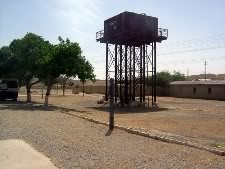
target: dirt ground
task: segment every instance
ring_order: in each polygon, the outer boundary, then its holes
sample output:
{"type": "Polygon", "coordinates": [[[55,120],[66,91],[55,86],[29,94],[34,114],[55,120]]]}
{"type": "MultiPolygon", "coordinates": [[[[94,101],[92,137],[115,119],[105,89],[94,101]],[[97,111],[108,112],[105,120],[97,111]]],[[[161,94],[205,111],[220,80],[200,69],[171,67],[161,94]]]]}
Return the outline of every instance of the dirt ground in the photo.
{"type": "MultiPolygon", "coordinates": [[[[195,141],[215,147],[225,149],[225,101],[193,99],[189,99],[166,97],[158,97],[157,100],[159,104],[157,109],[155,108],[115,108],[115,124],[125,125],[129,127],[142,128],[147,131],[150,130],[155,130],[179,135],[187,137],[195,141]]],[[[97,101],[101,99],[103,95],[94,94],[82,96],[82,94],[75,95],[71,94],[71,90],[66,90],[66,96],[62,96],[62,91],[57,92],[53,91],[49,101],[50,105],[61,108],[65,111],[84,115],[102,121],[108,121],[109,115],[109,110],[107,105],[97,104],[97,101]]],[[[39,103],[43,103],[44,101],[41,96],[39,91],[34,91],[32,99],[33,101],[39,103]]],[[[18,98],[22,101],[26,99],[25,95],[23,95],[18,98]]]]}
{"type": "MultiPolygon", "coordinates": [[[[191,168],[206,169],[224,169],[225,163],[225,157],[208,152],[185,146],[167,143],[160,141],[133,134],[117,129],[110,131],[107,126],[96,124],[62,112],[61,111],[66,111],[75,112],[76,108],[65,108],[69,105],[62,106],[62,101],[73,100],[74,105],[78,110],[77,101],[87,100],[88,97],[75,96],[71,97],[52,97],[51,101],[54,102],[54,99],[59,100],[60,104],[55,101],[55,105],[48,109],[38,104],[28,104],[21,100],[25,98],[22,96],[18,102],[0,102],[0,140],[18,139],[26,142],[40,152],[49,157],[56,166],[61,169],[136,169],[187,169],[191,168]]],[[[41,101],[40,98],[33,97],[34,100],[41,101]]]]}

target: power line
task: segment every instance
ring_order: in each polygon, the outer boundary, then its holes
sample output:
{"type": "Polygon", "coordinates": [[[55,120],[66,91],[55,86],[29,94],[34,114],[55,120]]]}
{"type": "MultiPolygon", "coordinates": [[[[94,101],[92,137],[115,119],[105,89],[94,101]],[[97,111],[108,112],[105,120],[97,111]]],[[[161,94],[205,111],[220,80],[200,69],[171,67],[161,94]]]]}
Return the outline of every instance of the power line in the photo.
{"type": "MultiPolygon", "coordinates": [[[[163,64],[163,65],[167,64],[172,65],[182,63],[182,65],[187,64],[190,62],[191,63],[196,62],[194,63],[202,62],[202,60],[210,60],[212,61],[225,60],[225,56],[221,56],[219,57],[206,57],[205,59],[205,57],[197,59],[181,60],[176,60],[165,62],[159,62],[156,64],[163,64]]],[[[94,69],[97,70],[95,69],[99,70],[99,69],[101,70],[106,68],[100,67],[94,69]]]]}
{"type": "Polygon", "coordinates": [[[209,57],[205,58],[205,57],[197,59],[182,60],[176,60],[165,62],[157,62],[161,64],[162,63],[174,63],[189,62],[198,61],[207,60],[205,59],[209,60],[214,59],[212,60],[223,59],[221,60],[225,59],[225,56],[222,56],[218,57],[209,57]]]}
{"type": "Polygon", "coordinates": [[[221,48],[225,48],[225,46],[215,46],[217,47],[212,47],[199,49],[187,50],[175,52],[170,52],[166,53],[158,54],[158,56],[166,55],[170,55],[184,53],[196,52],[208,50],[217,49],[221,48]]]}
{"type": "Polygon", "coordinates": [[[207,39],[213,39],[213,37],[217,37],[221,38],[221,37],[225,36],[225,34],[217,34],[219,35],[215,35],[201,38],[197,38],[183,41],[178,41],[174,42],[164,45],[162,44],[163,47],[168,46],[177,45],[178,44],[190,42],[198,42],[203,41],[207,39]]]}
{"type": "MultiPolygon", "coordinates": [[[[181,65],[186,65],[191,63],[192,64],[201,62],[204,60],[197,60],[199,61],[196,61],[192,62],[194,61],[187,62],[183,62],[169,63],[171,62],[167,63],[161,63],[158,65],[171,66],[177,66],[179,63],[179,67],[181,65]]],[[[222,60],[225,60],[225,58],[222,58],[218,59],[210,59],[211,62],[222,60]]]]}
{"type": "Polygon", "coordinates": [[[185,43],[174,45],[172,45],[160,47],[157,49],[161,51],[162,50],[166,50],[170,49],[168,50],[179,48],[183,47],[181,48],[188,48],[198,46],[209,46],[213,45],[217,44],[216,45],[220,44],[220,45],[225,43],[225,38],[221,39],[219,39],[215,41],[216,40],[211,41],[210,39],[210,41],[200,42],[189,43],[185,43]]]}
{"type": "MultiPolygon", "coordinates": [[[[213,44],[218,43],[218,40],[225,40],[225,37],[223,38],[220,37],[223,36],[225,36],[225,35],[225,34],[219,35],[217,35],[208,37],[206,38],[215,37],[221,36],[218,38],[214,39],[212,39],[204,41],[201,42],[200,39],[205,39],[207,38],[191,39],[193,40],[182,41],[173,43],[171,44],[175,44],[175,46],[173,45],[167,44],[167,46],[165,46],[159,47],[159,51],[160,50],[172,47],[175,48],[181,46],[184,46],[189,48],[194,46],[192,45],[198,46],[198,47],[203,45],[207,45],[211,44],[211,40],[213,43],[213,44]],[[185,42],[189,42],[189,44],[187,43],[185,42]],[[216,42],[214,41],[217,40],[216,42]]],[[[158,55],[161,55],[173,54],[180,53],[184,53],[188,52],[197,51],[207,50],[219,48],[225,48],[222,46],[210,46],[208,47],[203,49],[199,48],[201,49],[195,49],[175,52],[169,52],[161,54],[158,55]]],[[[91,62],[94,63],[102,63],[106,61],[94,61],[96,62],[91,62]]],[[[93,58],[97,58],[97,56],[92,56],[94,57],[90,57],[93,58]]],[[[222,42],[225,43],[225,41],[222,42]]],[[[185,47],[181,47],[183,48],[185,47]]]]}
{"type": "MultiPolygon", "coordinates": [[[[225,46],[216,46],[214,47],[204,48],[200,49],[202,48],[198,49],[186,50],[183,51],[171,52],[159,54],[156,56],[169,55],[173,55],[177,54],[186,53],[196,52],[210,50],[216,49],[225,48],[225,46]]],[[[94,61],[96,62],[91,62],[94,63],[102,63],[106,61],[94,61]]]]}
{"type": "MultiPolygon", "coordinates": [[[[224,38],[220,38],[224,36],[225,36],[225,35],[225,34],[218,34],[220,35],[216,35],[202,38],[198,38],[184,41],[180,41],[172,43],[168,44],[167,46],[169,47],[173,45],[177,46],[183,46],[180,44],[190,43],[185,45],[195,45],[193,44],[198,43],[198,47],[201,43],[208,45],[207,44],[211,42],[209,41],[216,40],[225,40],[225,37],[224,38]],[[213,37],[215,39],[212,39],[213,37]],[[211,39],[209,39],[210,37],[211,39]],[[173,44],[171,45],[169,44],[173,44]],[[208,39],[210,40],[207,40],[208,39]]],[[[198,52],[208,50],[218,49],[221,48],[225,48],[225,46],[213,46],[215,47],[211,47],[196,49],[184,50],[182,51],[170,52],[158,54],[158,56],[167,55],[171,55],[185,53],[194,52],[198,52]]],[[[95,61],[91,63],[96,63],[96,64],[100,63],[104,63],[106,61],[102,60],[104,61],[95,61]]],[[[166,47],[164,46],[160,48],[166,47]]]]}
{"type": "MultiPolygon", "coordinates": [[[[162,64],[171,63],[175,64],[182,63],[197,62],[202,62],[202,60],[225,60],[225,56],[219,56],[217,57],[206,57],[205,59],[205,57],[197,59],[182,60],[175,60],[164,62],[158,62],[158,64],[162,64]]],[[[97,67],[99,68],[94,68],[97,69],[106,69],[102,67],[97,67]]],[[[196,56],[194,57],[198,57],[200,56],[196,56]]]]}
{"type": "MultiPolygon", "coordinates": [[[[225,47],[225,37],[221,37],[222,35],[221,35],[220,35],[213,36],[218,38],[211,39],[199,38],[201,39],[206,39],[204,40],[195,39],[195,40],[182,41],[175,43],[173,43],[173,45],[168,44],[165,46],[159,47],[158,50],[170,50],[170,52],[167,52],[166,55],[168,54],[183,53],[195,51],[199,51],[212,49],[219,48],[223,48],[224,45],[225,47]],[[200,49],[190,49],[183,51],[178,51],[174,52],[173,50],[175,50],[182,47],[182,49],[191,48],[196,46],[201,47],[200,49]],[[214,45],[216,44],[217,46],[214,45]],[[220,36],[218,37],[216,36],[220,36]],[[172,52],[171,50],[172,48],[172,52]],[[203,50],[202,48],[203,47],[203,50]],[[205,48],[206,47],[208,48],[205,48]]],[[[160,55],[164,55],[164,53],[162,54],[158,54],[160,55]]],[[[225,36],[225,33],[224,35],[222,36],[225,36]]]]}
{"type": "MultiPolygon", "coordinates": [[[[225,48],[225,46],[217,46],[213,47],[203,48],[197,49],[193,49],[180,51],[172,52],[158,54],[158,56],[167,55],[172,55],[184,53],[198,52],[203,51],[217,49],[225,48]]],[[[102,61],[95,61],[91,63],[103,63],[106,61],[104,60],[102,61]]]]}

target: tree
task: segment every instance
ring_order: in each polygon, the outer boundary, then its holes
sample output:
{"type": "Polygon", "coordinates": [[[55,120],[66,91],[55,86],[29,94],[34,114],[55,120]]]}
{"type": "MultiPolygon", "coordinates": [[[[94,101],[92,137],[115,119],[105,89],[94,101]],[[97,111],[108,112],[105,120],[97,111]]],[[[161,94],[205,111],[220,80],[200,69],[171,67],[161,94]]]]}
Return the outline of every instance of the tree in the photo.
{"type": "Polygon", "coordinates": [[[70,77],[68,77],[64,75],[60,75],[57,79],[57,81],[61,86],[63,90],[63,96],[65,96],[65,89],[68,84],[69,81],[68,81],[70,77]]]}
{"type": "Polygon", "coordinates": [[[166,85],[167,84],[172,80],[171,75],[169,71],[160,71],[162,72],[157,72],[156,79],[157,84],[162,85],[166,85]]]}
{"type": "Polygon", "coordinates": [[[68,79],[67,81],[67,85],[71,87],[72,86],[74,86],[74,81],[72,79],[68,79]]]}
{"type": "Polygon", "coordinates": [[[53,45],[51,46],[50,55],[47,62],[43,65],[42,71],[42,75],[40,77],[41,80],[46,83],[47,87],[47,90],[45,100],[45,107],[49,106],[48,105],[48,100],[50,93],[52,85],[56,83],[57,82],[57,78],[61,75],[65,75],[67,77],[75,77],[77,76],[82,77],[81,75],[83,71],[84,63],[84,57],[82,56],[82,52],[80,47],[78,43],[73,43],[68,39],[67,38],[65,42],[60,36],[58,39],[59,40],[59,44],[57,45],[53,45]]]}
{"type": "Polygon", "coordinates": [[[42,66],[46,61],[48,57],[49,46],[49,42],[44,40],[41,36],[36,35],[32,33],[28,33],[21,39],[16,39],[12,41],[9,47],[12,52],[14,58],[16,62],[14,74],[21,84],[25,85],[27,90],[27,101],[31,103],[31,94],[30,90],[33,85],[38,83],[40,82],[39,80],[32,82],[31,82],[34,77],[38,77],[41,71],[40,69],[42,66]]]}
{"type": "Polygon", "coordinates": [[[12,54],[12,53],[9,47],[5,46],[3,46],[0,50],[0,77],[2,78],[6,77],[8,78],[13,77],[11,78],[15,77],[15,69],[16,61],[12,54]]]}
{"type": "Polygon", "coordinates": [[[82,83],[83,87],[83,97],[84,95],[84,83],[87,81],[85,80],[90,80],[95,81],[95,77],[96,77],[93,72],[94,72],[94,68],[92,66],[89,61],[85,60],[85,56],[84,59],[82,61],[83,63],[79,74],[78,75],[79,78],[82,83]]]}
{"type": "Polygon", "coordinates": [[[177,71],[174,71],[172,77],[172,81],[185,81],[186,80],[185,75],[177,71]]]}
{"type": "MultiPolygon", "coordinates": [[[[185,75],[177,71],[174,71],[172,75],[169,71],[163,70],[165,71],[157,72],[156,79],[157,86],[158,85],[166,85],[170,83],[168,82],[177,81],[182,81],[186,80],[185,75]]],[[[148,78],[150,83],[151,83],[152,76],[151,78],[151,76],[148,78]]]]}

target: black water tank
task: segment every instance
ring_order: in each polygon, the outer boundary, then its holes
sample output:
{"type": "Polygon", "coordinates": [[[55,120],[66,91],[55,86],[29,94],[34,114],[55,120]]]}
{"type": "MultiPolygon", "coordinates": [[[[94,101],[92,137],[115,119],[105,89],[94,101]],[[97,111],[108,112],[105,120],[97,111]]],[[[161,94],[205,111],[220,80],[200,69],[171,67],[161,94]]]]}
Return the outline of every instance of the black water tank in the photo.
{"type": "Polygon", "coordinates": [[[157,37],[158,35],[158,18],[145,15],[146,14],[138,14],[130,12],[124,12],[120,14],[108,19],[104,21],[104,37],[107,39],[124,39],[122,38],[128,39],[134,37],[132,36],[142,38],[151,36],[153,37],[157,37]]]}

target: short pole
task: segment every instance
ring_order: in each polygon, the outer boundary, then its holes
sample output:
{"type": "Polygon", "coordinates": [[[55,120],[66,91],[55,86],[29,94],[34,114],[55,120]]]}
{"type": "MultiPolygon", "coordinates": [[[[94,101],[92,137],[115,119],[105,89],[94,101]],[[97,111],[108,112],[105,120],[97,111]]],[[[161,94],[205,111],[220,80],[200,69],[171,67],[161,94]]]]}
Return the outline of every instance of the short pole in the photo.
{"type": "Polygon", "coordinates": [[[114,80],[112,77],[110,80],[110,111],[109,124],[109,128],[110,130],[114,129],[114,80]]]}

